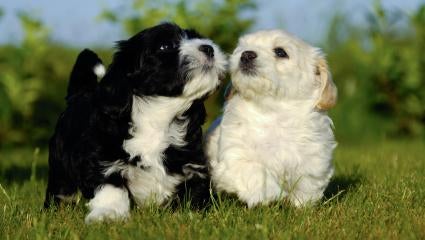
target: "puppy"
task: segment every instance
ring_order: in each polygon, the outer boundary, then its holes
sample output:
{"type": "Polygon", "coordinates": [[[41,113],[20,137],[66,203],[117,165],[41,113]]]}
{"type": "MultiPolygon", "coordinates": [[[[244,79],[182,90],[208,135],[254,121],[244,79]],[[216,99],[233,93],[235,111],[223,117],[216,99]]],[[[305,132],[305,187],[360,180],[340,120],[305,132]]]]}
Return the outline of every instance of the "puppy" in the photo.
{"type": "Polygon", "coordinates": [[[140,205],[151,203],[161,205],[188,197],[194,207],[203,207],[209,197],[209,175],[202,146],[202,133],[201,126],[204,122],[206,114],[203,102],[208,95],[217,88],[225,68],[226,61],[218,47],[210,40],[204,38],[194,31],[182,29],[175,24],[165,23],[145,30],[126,40],[118,43],[118,50],[104,76],[98,84],[94,72],[102,72],[96,55],[87,51],[81,54],[72,72],[68,90],[67,107],[58,120],[55,132],[50,141],[48,186],[46,193],[45,208],[73,195],[79,190],[85,198],[89,199],[88,206],[90,211],[86,218],[86,222],[129,217],[130,197],[140,205]]]}
{"type": "Polygon", "coordinates": [[[333,124],[326,111],[335,105],[337,97],[337,90],[333,82],[325,59],[321,51],[292,36],[285,32],[277,30],[270,30],[250,34],[241,38],[238,45],[230,59],[231,74],[233,87],[228,100],[225,105],[222,120],[207,138],[206,149],[210,161],[213,182],[217,190],[235,194],[250,207],[260,204],[265,204],[285,197],[297,207],[320,200],[333,172],[332,153],[336,145],[332,130],[333,124]]]}

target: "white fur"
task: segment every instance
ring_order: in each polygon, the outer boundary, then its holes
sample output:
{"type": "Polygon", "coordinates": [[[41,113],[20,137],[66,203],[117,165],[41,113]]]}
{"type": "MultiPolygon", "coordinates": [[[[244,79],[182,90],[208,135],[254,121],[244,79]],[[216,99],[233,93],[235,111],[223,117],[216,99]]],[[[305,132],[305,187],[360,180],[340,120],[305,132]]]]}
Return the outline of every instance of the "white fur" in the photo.
{"type": "Polygon", "coordinates": [[[98,78],[102,78],[105,74],[106,73],[106,69],[105,69],[104,65],[99,63],[98,65],[97,63],[93,69],[94,72],[98,78]]]}
{"type": "Polygon", "coordinates": [[[191,101],[183,98],[171,98],[163,97],[141,98],[134,95],[133,100],[132,116],[133,126],[131,132],[132,138],[125,141],[123,147],[125,151],[129,153],[131,158],[139,155],[142,159],[141,163],[146,170],[142,170],[140,166],[134,167],[128,167],[123,173],[128,180],[128,188],[138,203],[144,204],[148,199],[160,204],[174,193],[175,186],[183,180],[180,176],[168,175],[163,165],[163,151],[170,145],[183,146],[187,143],[183,140],[186,134],[187,120],[180,124],[173,120],[176,116],[182,119],[181,115],[190,107],[191,101]]]}
{"type": "Polygon", "coordinates": [[[323,57],[319,50],[284,32],[276,31],[264,31],[248,35],[241,39],[231,58],[232,83],[237,92],[225,105],[222,121],[207,139],[207,154],[210,160],[213,182],[218,190],[235,194],[250,207],[287,197],[294,205],[299,206],[314,202],[320,199],[333,173],[332,152],[336,145],[332,130],[332,121],[324,111],[319,111],[315,106],[320,94],[320,85],[315,76],[316,60],[323,57]],[[258,55],[255,63],[256,75],[245,75],[239,68],[241,53],[248,50],[255,51],[258,55]],[[277,58],[272,50],[277,47],[283,47],[289,55],[289,59],[277,58]]]}
{"type": "Polygon", "coordinates": [[[191,70],[190,75],[191,80],[186,85],[183,92],[183,96],[190,98],[198,98],[203,96],[220,85],[220,76],[225,72],[227,63],[225,56],[221,52],[217,45],[215,45],[210,39],[186,39],[182,41],[180,49],[180,56],[189,59],[191,63],[186,67],[191,70]],[[214,51],[214,59],[208,59],[203,52],[199,51],[199,45],[209,45],[213,47],[214,51]],[[205,68],[209,68],[209,71],[206,71],[205,68]]]}
{"type": "Polygon", "coordinates": [[[96,192],[94,198],[89,201],[88,205],[90,212],[85,218],[85,222],[88,223],[110,219],[124,219],[129,216],[130,202],[127,190],[122,188],[118,188],[112,185],[107,184],[100,187],[96,192]]]}

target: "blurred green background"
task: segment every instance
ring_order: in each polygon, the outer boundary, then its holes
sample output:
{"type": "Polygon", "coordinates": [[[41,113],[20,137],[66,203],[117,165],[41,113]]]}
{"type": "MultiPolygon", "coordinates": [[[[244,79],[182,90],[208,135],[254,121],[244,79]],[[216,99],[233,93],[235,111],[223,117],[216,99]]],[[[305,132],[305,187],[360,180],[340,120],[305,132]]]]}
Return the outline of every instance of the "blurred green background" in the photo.
{"type": "MultiPolygon", "coordinates": [[[[339,90],[339,101],[336,107],[330,111],[336,127],[335,132],[339,143],[375,142],[393,138],[425,138],[425,3],[418,4],[415,10],[407,12],[388,9],[379,1],[370,1],[370,7],[365,14],[365,20],[361,24],[349,20],[350,16],[335,9],[329,17],[324,20],[326,32],[320,34],[321,39],[311,44],[322,47],[327,56],[334,79],[339,90]]],[[[52,30],[35,14],[30,11],[12,12],[18,17],[22,32],[22,38],[17,41],[0,43],[0,148],[31,147],[47,148],[48,139],[52,133],[58,116],[65,106],[64,97],[69,74],[77,54],[84,47],[58,41],[52,38],[52,30]]],[[[231,52],[240,35],[252,31],[258,18],[254,14],[263,1],[242,0],[217,1],[213,0],[197,1],[175,1],[159,0],[155,1],[133,0],[125,2],[120,8],[111,8],[100,6],[101,14],[94,16],[92,20],[110,24],[129,36],[145,28],[166,20],[173,21],[182,26],[193,28],[217,42],[227,53],[231,52]]],[[[222,91],[209,98],[207,103],[209,122],[219,114],[222,103],[222,91]]],[[[113,41],[106,45],[102,42],[93,49],[100,54],[105,63],[109,63],[113,52],[113,41]]],[[[6,12],[4,8],[0,12],[0,24],[6,12]]],[[[280,1],[279,6],[285,8],[285,1],[280,1]]],[[[65,18],[73,19],[71,13],[65,18]]],[[[278,23],[284,28],[285,23],[278,23]]]]}

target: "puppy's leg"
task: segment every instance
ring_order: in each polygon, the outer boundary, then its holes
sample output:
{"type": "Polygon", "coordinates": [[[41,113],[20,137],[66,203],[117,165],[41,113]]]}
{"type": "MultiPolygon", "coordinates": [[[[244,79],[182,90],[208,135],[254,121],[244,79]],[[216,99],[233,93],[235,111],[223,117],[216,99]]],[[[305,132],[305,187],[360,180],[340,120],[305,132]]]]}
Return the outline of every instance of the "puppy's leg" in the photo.
{"type": "Polygon", "coordinates": [[[276,177],[265,167],[260,163],[240,160],[242,161],[225,161],[218,164],[216,169],[213,173],[213,178],[215,181],[216,185],[219,190],[223,190],[230,193],[235,193],[238,195],[239,199],[247,203],[248,207],[252,207],[261,204],[266,204],[286,195],[282,190],[276,177]]]}
{"type": "Polygon", "coordinates": [[[127,189],[124,187],[118,187],[111,184],[106,184],[99,186],[95,193],[94,198],[89,201],[88,205],[90,212],[85,218],[85,222],[88,223],[99,221],[102,221],[108,219],[112,220],[117,219],[126,219],[129,215],[130,201],[127,189]]]}
{"type": "Polygon", "coordinates": [[[72,201],[73,197],[77,191],[77,187],[69,180],[65,177],[54,170],[50,169],[49,174],[48,185],[45,198],[44,204],[44,208],[48,208],[52,205],[59,205],[63,201],[72,201]]]}
{"type": "Polygon", "coordinates": [[[77,187],[74,180],[69,177],[69,172],[65,171],[60,161],[53,156],[55,156],[51,148],[49,156],[49,166],[48,181],[45,199],[44,204],[44,208],[50,208],[51,204],[58,205],[61,201],[66,200],[72,199],[72,198],[77,192],[77,187]]]}
{"type": "Polygon", "coordinates": [[[220,128],[219,121],[221,121],[221,119],[216,119],[213,124],[213,126],[209,129],[207,134],[205,138],[205,150],[206,154],[208,157],[209,164],[211,167],[215,167],[216,163],[217,165],[219,142],[220,132],[220,128]]]}
{"type": "Polygon", "coordinates": [[[319,200],[323,197],[323,193],[328,184],[334,170],[329,170],[327,173],[320,176],[311,174],[305,174],[298,178],[294,184],[293,188],[289,193],[289,201],[297,207],[300,207],[316,203],[319,200]]]}
{"type": "Polygon", "coordinates": [[[210,177],[208,169],[205,165],[200,165],[190,163],[183,165],[183,173],[185,176],[185,180],[177,186],[176,197],[175,202],[174,200],[173,205],[177,207],[183,203],[190,203],[189,207],[193,209],[203,209],[208,208],[211,202],[210,185],[210,177]]]}

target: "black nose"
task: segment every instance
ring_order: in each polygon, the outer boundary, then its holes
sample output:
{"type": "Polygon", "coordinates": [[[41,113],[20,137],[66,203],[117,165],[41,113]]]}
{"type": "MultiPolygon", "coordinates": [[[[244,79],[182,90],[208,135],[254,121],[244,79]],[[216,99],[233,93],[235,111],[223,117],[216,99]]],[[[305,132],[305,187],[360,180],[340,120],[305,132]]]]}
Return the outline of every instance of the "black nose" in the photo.
{"type": "Polygon", "coordinates": [[[201,45],[201,47],[200,45],[198,49],[200,49],[198,50],[206,54],[206,56],[208,56],[210,58],[214,57],[214,50],[212,46],[208,45],[201,45]]]}
{"type": "Polygon", "coordinates": [[[241,61],[244,63],[248,63],[255,59],[256,57],[257,59],[257,54],[253,51],[244,51],[241,56],[241,61]]]}

